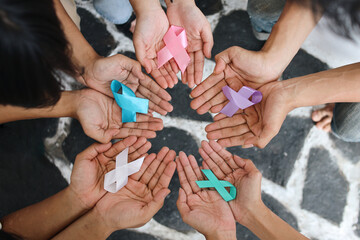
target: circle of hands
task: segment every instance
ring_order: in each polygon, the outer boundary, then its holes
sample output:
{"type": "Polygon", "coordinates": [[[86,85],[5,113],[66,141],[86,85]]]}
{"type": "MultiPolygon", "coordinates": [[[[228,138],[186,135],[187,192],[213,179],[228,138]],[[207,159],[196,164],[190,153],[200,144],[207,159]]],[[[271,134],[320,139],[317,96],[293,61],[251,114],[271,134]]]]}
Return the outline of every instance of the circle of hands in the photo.
{"type": "Polygon", "coordinates": [[[271,69],[271,62],[260,52],[249,51],[238,47],[232,47],[222,52],[215,57],[216,62],[215,71],[202,82],[204,57],[210,57],[213,42],[211,28],[205,17],[197,7],[185,4],[177,7],[169,7],[166,14],[161,8],[138,17],[134,35],[134,45],[139,63],[120,54],[106,58],[97,58],[85,72],[83,78],[87,86],[93,88],[79,90],[75,117],[79,119],[86,134],[104,144],[94,144],[77,156],[72,174],[70,187],[86,208],[96,212],[110,231],[124,228],[141,226],[150,220],[162,206],[166,197],[170,193],[169,186],[173,173],[177,170],[181,186],[177,202],[177,206],[184,221],[206,236],[232,235],[236,227],[235,220],[241,224],[246,222],[246,216],[262,204],[260,187],[262,175],[251,161],[231,154],[224,147],[237,146],[250,147],[255,146],[264,148],[278,132],[287,114],[293,106],[285,104],[290,97],[283,91],[283,83],[275,80],[282,74],[271,69]],[[156,63],[156,53],[164,46],[162,39],[171,24],[186,28],[188,43],[187,50],[192,60],[182,76],[182,82],[193,88],[191,107],[201,114],[209,112],[218,113],[214,118],[214,122],[206,126],[207,137],[210,141],[203,141],[199,152],[203,159],[201,168],[193,156],[180,152],[178,158],[174,151],[164,147],[156,154],[146,154],[152,145],[146,139],[156,137],[156,132],[163,128],[162,120],[152,116],[152,111],[164,115],[174,110],[170,103],[171,97],[164,89],[168,87],[172,88],[178,81],[176,73],[180,70],[173,59],[158,69],[156,63]],[[122,123],[120,110],[112,96],[110,84],[114,78],[132,89],[136,96],[149,99],[149,114],[137,114],[137,123],[122,123]],[[106,192],[103,185],[104,174],[115,168],[115,157],[129,146],[129,162],[145,155],[144,162],[139,172],[130,176],[127,185],[115,194],[106,192]],[[245,85],[258,90],[264,95],[262,101],[244,110],[239,109],[233,117],[227,117],[219,112],[229,102],[221,90],[226,85],[236,91],[245,85]],[[200,169],[211,169],[218,179],[228,181],[238,189],[236,199],[227,203],[214,189],[200,189],[194,181],[206,179],[200,169]],[[151,74],[155,81],[141,72],[141,65],[151,74]],[[112,145],[109,141],[115,138],[124,139],[112,145]]]}
{"type": "Polygon", "coordinates": [[[109,234],[115,230],[141,226],[148,222],[160,209],[163,205],[166,197],[170,192],[169,185],[176,169],[181,185],[177,202],[178,209],[184,221],[206,236],[234,236],[236,229],[235,221],[244,224],[248,213],[261,205],[261,174],[250,160],[243,159],[230,153],[214,141],[207,142],[203,140],[199,152],[204,160],[200,168],[193,155],[188,156],[182,151],[177,157],[175,152],[164,146],[158,153],[146,154],[152,145],[143,137],[130,136],[112,145],[111,143],[103,144],[96,143],[90,146],[76,157],[69,187],[86,209],[93,212],[106,228],[109,234]],[[114,194],[104,190],[104,174],[115,168],[115,157],[126,148],[129,148],[129,163],[145,155],[145,159],[139,171],[129,177],[127,185],[114,194]],[[211,169],[218,179],[228,181],[237,188],[237,196],[233,201],[227,202],[213,189],[200,189],[195,181],[205,179],[200,169],[211,169]]]}

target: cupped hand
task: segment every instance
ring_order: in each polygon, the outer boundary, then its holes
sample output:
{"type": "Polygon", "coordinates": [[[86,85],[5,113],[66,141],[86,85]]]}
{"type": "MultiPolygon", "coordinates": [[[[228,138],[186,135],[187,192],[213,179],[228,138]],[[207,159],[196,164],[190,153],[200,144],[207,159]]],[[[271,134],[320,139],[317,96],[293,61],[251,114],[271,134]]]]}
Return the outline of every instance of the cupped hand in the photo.
{"type": "Polygon", "coordinates": [[[229,205],[236,221],[243,225],[248,215],[255,211],[257,207],[262,205],[261,194],[261,174],[251,160],[243,159],[238,156],[234,155],[227,151],[220,145],[214,141],[207,142],[203,141],[199,150],[199,152],[203,159],[203,167],[206,169],[211,169],[218,179],[227,181],[234,185],[238,191],[235,199],[229,202],[229,205]]]}
{"type": "Polygon", "coordinates": [[[251,51],[237,46],[233,46],[221,52],[215,56],[216,66],[214,70],[214,74],[219,74],[226,69],[227,65],[242,78],[249,82],[260,84],[265,84],[265,83],[277,80],[281,76],[283,69],[277,66],[277,62],[272,60],[264,51],[251,51]]]}
{"type": "Polygon", "coordinates": [[[137,122],[122,123],[122,115],[121,108],[116,103],[114,99],[106,96],[92,89],[84,89],[79,91],[78,101],[76,103],[76,117],[80,122],[86,135],[102,143],[106,143],[113,139],[125,138],[131,135],[138,136],[143,136],[147,138],[152,138],[156,137],[155,131],[161,130],[163,126],[162,120],[148,115],[141,114],[137,114],[137,122]]]}
{"type": "Polygon", "coordinates": [[[129,147],[129,160],[131,161],[135,160],[146,153],[152,145],[143,137],[138,138],[134,136],[130,136],[112,145],[111,143],[103,144],[95,143],[77,155],[71,176],[70,188],[83,204],[86,209],[92,209],[98,200],[104,196],[106,192],[103,183],[104,175],[107,171],[109,166],[119,153],[129,147]]]}
{"type": "Polygon", "coordinates": [[[96,204],[95,209],[101,217],[104,222],[110,229],[115,230],[127,228],[140,227],[149,221],[163,205],[165,197],[170,193],[168,187],[176,167],[174,160],[177,153],[165,147],[160,150],[158,154],[151,154],[146,157],[139,172],[134,174],[129,177],[127,185],[121,189],[116,193],[108,193],[96,204]]]}
{"type": "Polygon", "coordinates": [[[138,60],[148,73],[150,73],[157,83],[164,89],[169,87],[172,88],[178,81],[176,74],[178,71],[178,67],[174,64],[167,63],[158,69],[157,60],[157,52],[161,50],[165,45],[162,41],[165,34],[169,28],[169,22],[165,13],[159,5],[137,14],[137,17],[133,40],[136,56],[138,60]]]}
{"type": "Polygon", "coordinates": [[[200,84],[203,75],[204,57],[211,58],[211,50],[213,46],[213,38],[210,25],[205,16],[195,4],[194,1],[179,1],[168,4],[167,13],[170,25],[173,25],[183,27],[186,31],[188,45],[187,49],[191,60],[184,74],[182,74],[182,82],[189,85],[190,88],[194,88],[195,84],[200,84]]]}
{"type": "Polygon", "coordinates": [[[149,77],[142,73],[140,63],[125,56],[120,54],[104,58],[100,57],[95,60],[93,64],[85,69],[84,77],[84,81],[87,86],[96,90],[108,96],[114,98],[110,87],[112,80],[117,80],[130,88],[135,92],[136,96],[149,99],[149,109],[163,115],[165,115],[173,110],[173,109],[170,103],[171,97],[166,91],[157,84],[149,77]]]}
{"type": "Polygon", "coordinates": [[[180,152],[179,156],[176,160],[178,174],[181,187],[179,191],[179,197],[177,201],[177,206],[184,222],[188,224],[203,234],[208,237],[212,236],[223,236],[228,235],[236,237],[236,227],[234,218],[228,203],[222,199],[222,198],[216,191],[205,189],[200,189],[196,183],[197,180],[204,180],[199,167],[194,157],[191,154],[188,158],[184,152],[180,152]]]}

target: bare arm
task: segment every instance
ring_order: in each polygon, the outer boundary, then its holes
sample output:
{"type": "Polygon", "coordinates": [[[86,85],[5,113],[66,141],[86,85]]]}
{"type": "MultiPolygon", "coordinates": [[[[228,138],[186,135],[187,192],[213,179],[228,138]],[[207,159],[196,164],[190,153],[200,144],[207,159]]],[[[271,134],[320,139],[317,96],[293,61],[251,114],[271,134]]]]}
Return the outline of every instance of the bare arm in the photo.
{"type": "Polygon", "coordinates": [[[68,187],[58,193],[40,202],[17,211],[9,215],[4,217],[1,221],[4,231],[10,234],[18,236],[22,239],[48,239],[50,238],[70,224],[80,216],[86,212],[87,210],[83,204],[77,198],[74,192],[68,187]]]}
{"type": "Polygon", "coordinates": [[[60,100],[53,106],[41,108],[25,108],[16,106],[8,105],[0,105],[0,124],[13,121],[29,119],[44,118],[72,117],[74,117],[74,113],[76,112],[76,99],[76,92],[64,91],[61,95],[60,100]]]}

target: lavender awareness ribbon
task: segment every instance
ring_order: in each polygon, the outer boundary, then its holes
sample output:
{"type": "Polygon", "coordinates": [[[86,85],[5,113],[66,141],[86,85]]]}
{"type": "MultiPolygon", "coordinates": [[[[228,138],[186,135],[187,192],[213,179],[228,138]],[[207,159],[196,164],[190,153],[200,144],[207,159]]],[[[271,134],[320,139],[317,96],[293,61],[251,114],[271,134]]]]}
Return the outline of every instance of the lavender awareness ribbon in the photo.
{"type": "Polygon", "coordinates": [[[237,92],[232,89],[228,86],[223,86],[222,90],[227,99],[230,101],[220,112],[228,116],[228,117],[232,117],[238,110],[239,109],[243,109],[243,110],[255,104],[260,102],[262,99],[262,93],[249,87],[244,86],[237,92]],[[251,101],[249,98],[252,97],[251,101]]]}

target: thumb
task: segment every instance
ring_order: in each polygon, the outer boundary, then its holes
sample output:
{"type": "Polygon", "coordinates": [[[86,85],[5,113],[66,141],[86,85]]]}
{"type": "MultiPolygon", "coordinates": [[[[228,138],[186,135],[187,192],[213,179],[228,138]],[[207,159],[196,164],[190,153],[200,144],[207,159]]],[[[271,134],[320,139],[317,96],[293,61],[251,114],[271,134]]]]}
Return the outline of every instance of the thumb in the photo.
{"type": "Polygon", "coordinates": [[[176,203],[179,211],[182,216],[186,216],[190,211],[190,209],[187,204],[186,201],[187,201],[187,197],[185,191],[181,188],[179,188],[179,195],[178,199],[176,203]]]}
{"type": "Polygon", "coordinates": [[[112,145],[112,144],[113,143],[109,142],[105,144],[95,143],[93,144],[77,155],[77,158],[84,159],[88,159],[90,160],[94,158],[99,155],[99,154],[104,152],[108,150],[112,145]]]}
{"type": "Polygon", "coordinates": [[[219,74],[223,71],[225,70],[226,65],[230,63],[231,61],[229,54],[229,49],[227,49],[220,53],[215,56],[216,65],[214,71],[215,74],[219,74]]]}
{"type": "Polygon", "coordinates": [[[167,195],[171,192],[170,189],[166,188],[164,188],[156,193],[152,201],[148,203],[146,213],[150,219],[154,215],[160,210],[164,203],[164,201],[167,195]]]}
{"type": "Polygon", "coordinates": [[[210,23],[207,28],[201,32],[201,37],[203,41],[203,51],[204,55],[208,58],[211,58],[211,51],[214,44],[213,37],[210,25],[210,23]]]}
{"type": "Polygon", "coordinates": [[[134,41],[133,42],[134,44],[136,57],[137,59],[145,69],[148,74],[151,72],[151,65],[150,61],[146,58],[146,50],[145,45],[142,41],[137,38],[139,37],[134,37],[134,41]]]}
{"type": "Polygon", "coordinates": [[[266,125],[265,125],[259,136],[255,136],[248,139],[244,141],[244,145],[254,145],[260,148],[264,148],[272,139],[272,138],[276,136],[279,131],[279,128],[278,130],[272,126],[266,125]]]}
{"type": "Polygon", "coordinates": [[[114,137],[116,135],[119,133],[120,129],[109,129],[105,130],[102,130],[101,129],[102,133],[98,133],[98,135],[95,139],[95,136],[94,139],[102,143],[107,143],[111,141],[114,137]]]}

